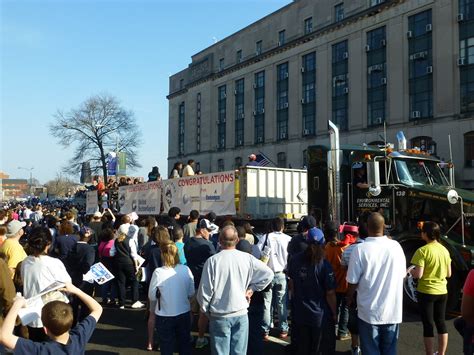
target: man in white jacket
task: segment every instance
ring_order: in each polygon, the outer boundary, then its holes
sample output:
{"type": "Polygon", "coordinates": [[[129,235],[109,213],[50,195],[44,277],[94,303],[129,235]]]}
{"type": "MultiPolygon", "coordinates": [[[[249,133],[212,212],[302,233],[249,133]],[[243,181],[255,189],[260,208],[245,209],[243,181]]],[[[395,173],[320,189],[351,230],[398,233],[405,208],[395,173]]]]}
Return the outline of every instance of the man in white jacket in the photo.
{"type": "Polygon", "coordinates": [[[263,290],[273,279],[274,274],[269,267],[249,254],[239,251],[235,247],[238,241],[237,230],[232,226],[226,226],[220,233],[219,240],[222,251],[211,257],[205,262],[197,297],[201,310],[210,319],[210,334],[212,354],[245,354],[247,350],[249,323],[248,325],[247,309],[253,292],[263,290]]]}

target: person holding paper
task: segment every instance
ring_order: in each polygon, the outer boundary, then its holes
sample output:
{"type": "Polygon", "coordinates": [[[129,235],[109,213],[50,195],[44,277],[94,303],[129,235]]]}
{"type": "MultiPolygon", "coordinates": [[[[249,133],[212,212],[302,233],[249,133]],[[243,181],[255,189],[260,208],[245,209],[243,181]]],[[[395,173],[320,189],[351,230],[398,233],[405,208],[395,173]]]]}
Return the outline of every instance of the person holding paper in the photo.
{"type": "Polygon", "coordinates": [[[116,276],[119,292],[119,305],[120,309],[125,309],[126,284],[129,283],[132,288],[132,303],[131,308],[143,308],[144,304],[138,300],[138,282],[136,276],[137,271],[143,262],[143,258],[140,257],[137,252],[137,245],[133,239],[128,235],[130,224],[124,224],[119,227],[117,234],[119,234],[109,255],[114,256],[116,276]]]}
{"type": "Polygon", "coordinates": [[[175,343],[178,345],[178,351],[180,355],[191,355],[191,319],[190,298],[195,294],[193,274],[190,269],[186,266],[179,263],[178,249],[173,242],[169,241],[160,245],[163,266],[156,269],[153,273],[149,289],[149,296],[150,304],[154,305],[154,309],[160,343],[160,350],[162,355],[173,355],[175,343]]]}
{"type": "MultiPolygon", "coordinates": [[[[52,237],[48,228],[44,227],[36,227],[31,232],[28,239],[28,243],[26,248],[29,255],[23,262],[21,266],[21,274],[23,281],[23,290],[25,298],[30,298],[37,295],[43,290],[55,282],[58,281],[66,283],[71,282],[71,278],[67,272],[63,263],[59,259],[53,258],[47,255],[52,242],[52,237]]],[[[29,338],[34,341],[43,341],[47,340],[47,336],[43,328],[43,322],[39,319],[28,325],[29,334],[29,338]]]]}
{"type": "Polygon", "coordinates": [[[0,338],[3,345],[9,349],[13,349],[15,354],[23,355],[36,354],[84,354],[86,345],[90,338],[102,313],[102,307],[92,298],[70,283],[66,283],[65,288],[61,291],[65,291],[79,298],[87,306],[90,311],[89,316],[79,323],[76,327],[72,328],[73,320],[72,310],[71,306],[66,303],[59,301],[53,301],[46,304],[43,308],[41,314],[41,319],[49,341],[41,342],[35,342],[30,339],[19,338],[13,334],[16,319],[19,311],[25,304],[26,300],[22,297],[17,297],[14,302],[0,330],[0,338]]]}

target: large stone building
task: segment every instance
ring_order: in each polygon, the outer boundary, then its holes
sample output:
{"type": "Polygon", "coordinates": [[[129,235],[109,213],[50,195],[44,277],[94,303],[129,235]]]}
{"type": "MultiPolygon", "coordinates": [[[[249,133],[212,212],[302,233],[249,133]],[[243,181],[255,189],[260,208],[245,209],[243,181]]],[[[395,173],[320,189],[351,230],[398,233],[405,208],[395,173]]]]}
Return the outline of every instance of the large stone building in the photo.
{"type": "Polygon", "coordinates": [[[394,143],[397,130],[403,130],[410,145],[430,152],[445,160],[449,159],[448,135],[451,135],[453,159],[456,165],[456,175],[459,186],[474,189],[474,0],[345,0],[296,0],[286,6],[194,55],[188,68],[171,76],[169,94],[169,168],[177,161],[195,160],[202,171],[207,172],[232,169],[247,160],[248,154],[262,152],[280,166],[298,168],[305,166],[306,149],[310,145],[328,143],[327,120],[331,119],[340,126],[342,143],[361,144],[383,141],[384,121],[387,128],[387,140],[394,143]]]}

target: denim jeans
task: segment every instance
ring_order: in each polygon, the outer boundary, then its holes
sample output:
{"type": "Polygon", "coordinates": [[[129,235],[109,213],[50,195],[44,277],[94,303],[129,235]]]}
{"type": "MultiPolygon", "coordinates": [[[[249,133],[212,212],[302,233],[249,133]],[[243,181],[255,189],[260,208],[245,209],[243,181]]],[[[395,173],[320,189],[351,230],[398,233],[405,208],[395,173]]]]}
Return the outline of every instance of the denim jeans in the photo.
{"type": "Polygon", "coordinates": [[[262,327],[264,312],[264,307],[263,303],[255,303],[251,302],[248,311],[249,329],[248,344],[247,355],[263,355],[263,344],[262,327]]]}
{"type": "Polygon", "coordinates": [[[161,354],[166,355],[171,355],[174,353],[175,345],[177,342],[180,355],[191,355],[191,316],[189,311],[185,313],[177,316],[168,317],[156,315],[156,320],[155,322],[160,344],[161,354]]]}
{"type": "Polygon", "coordinates": [[[211,315],[209,326],[211,345],[211,351],[212,355],[237,355],[246,354],[248,342],[249,328],[249,323],[247,314],[241,316],[233,317],[218,318],[211,315]]]}
{"type": "Polygon", "coordinates": [[[264,309],[263,330],[265,334],[269,333],[271,324],[272,316],[272,305],[276,308],[279,320],[279,328],[281,332],[288,332],[287,313],[287,286],[286,275],[283,273],[275,273],[274,277],[271,284],[271,290],[264,293],[264,309]]]}
{"type": "Polygon", "coordinates": [[[346,302],[346,295],[343,293],[336,293],[337,303],[338,324],[338,329],[337,333],[339,336],[343,336],[348,335],[348,331],[349,311],[346,302]]]}
{"type": "Polygon", "coordinates": [[[109,299],[113,301],[117,298],[117,284],[115,279],[113,279],[101,285],[101,293],[102,301],[109,299]]]}
{"type": "Polygon", "coordinates": [[[358,322],[361,350],[363,354],[378,355],[397,355],[397,344],[399,333],[399,324],[394,324],[372,325],[358,318],[358,322]]]}

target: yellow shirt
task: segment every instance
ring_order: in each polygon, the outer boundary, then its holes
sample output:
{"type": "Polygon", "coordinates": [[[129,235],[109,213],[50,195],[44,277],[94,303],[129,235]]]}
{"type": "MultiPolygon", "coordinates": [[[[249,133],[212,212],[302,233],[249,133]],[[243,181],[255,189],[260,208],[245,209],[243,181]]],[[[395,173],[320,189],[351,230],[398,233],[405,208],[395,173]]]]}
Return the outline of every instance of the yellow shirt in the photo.
{"type": "Polygon", "coordinates": [[[437,242],[431,242],[422,247],[417,250],[412,258],[411,263],[417,266],[424,268],[423,275],[419,280],[417,290],[421,293],[435,295],[447,294],[447,282],[446,278],[448,273],[448,270],[451,260],[448,250],[441,244],[437,242]]]}
{"type": "Polygon", "coordinates": [[[19,263],[25,259],[27,255],[20,243],[14,239],[7,239],[0,248],[0,253],[2,253],[6,256],[7,264],[10,269],[15,269],[19,263]]]}

